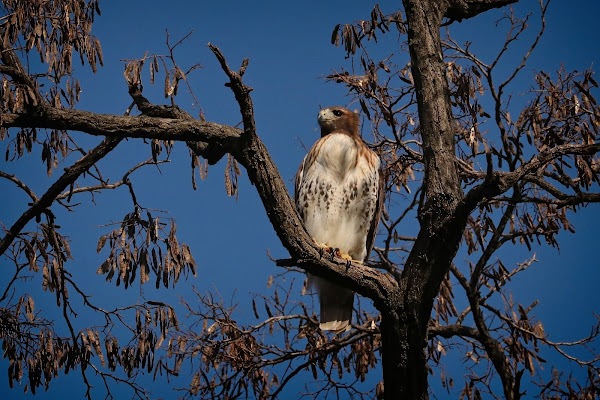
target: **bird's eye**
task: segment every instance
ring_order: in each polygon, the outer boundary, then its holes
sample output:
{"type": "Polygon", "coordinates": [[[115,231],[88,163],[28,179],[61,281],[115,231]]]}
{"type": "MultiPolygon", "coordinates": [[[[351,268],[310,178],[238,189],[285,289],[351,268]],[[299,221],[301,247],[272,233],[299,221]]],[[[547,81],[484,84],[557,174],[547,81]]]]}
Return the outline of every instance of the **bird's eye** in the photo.
{"type": "Polygon", "coordinates": [[[344,113],[340,110],[335,109],[335,110],[332,111],[333,113],[336,117],[339,117],[344,113]]]}

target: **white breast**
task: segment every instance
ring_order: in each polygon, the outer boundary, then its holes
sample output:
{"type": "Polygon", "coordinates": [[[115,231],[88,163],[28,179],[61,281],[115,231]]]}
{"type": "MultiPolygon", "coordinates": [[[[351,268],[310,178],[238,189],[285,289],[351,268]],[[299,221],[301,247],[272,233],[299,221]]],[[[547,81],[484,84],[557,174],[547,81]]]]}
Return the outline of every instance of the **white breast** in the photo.
{"type": "Polygon", "coordinates": [[[346,134],[331,134],[323,141],[321,149],[318,156],[315,161],[323,167],[324,172],[337,180],[343,181],[352,168],[355,166],[357,154],[357,145],[355,140],[346,134]]]}
{"type": "Polygon", "coordinates": [[[307,156],[301,181],[298,189],[297,206],[304,220],[305,226],[310,235],[319,243],[336,248],[362,262],[366,256],[366,239],[371,221],[374,214],[377,202],[377,188],[379,176],[378,171],[379,166],[368,165],[367,157],[359,157],[359,142],[345,134],[331,134],[316,142],[307,156]]]}

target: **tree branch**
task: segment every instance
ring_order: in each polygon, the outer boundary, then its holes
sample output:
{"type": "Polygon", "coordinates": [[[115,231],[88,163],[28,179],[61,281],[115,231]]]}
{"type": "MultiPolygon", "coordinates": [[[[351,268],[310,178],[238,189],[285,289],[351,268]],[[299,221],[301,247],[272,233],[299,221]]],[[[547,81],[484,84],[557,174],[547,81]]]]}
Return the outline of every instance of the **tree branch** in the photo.
{"type": "Polygon", "coordinates": [[[471,275],[470,284],[472,290],[477,292],[480,282],[480,278],[489,260],[496,250],[500,248],[502,244],[501,239],[505,229],[516,207],[516,203],[520,198],[520,193],[518,188],[515,188],[515,192],[512,198],[512,202],[507,205],[498,224],[494,230],[492,237],[483,251],[481,256],[477,262],[471,275]]]}
{"type": "Polygon", "coordinates": [[[56,197],[56,200],[70,199],[71,195],[86,192],[94,192],[102,190],[111,189],[115,189],[124,185],[130,185],[129,176],[138,169],[143,167],[147,165],[156,165],[164,163],[170,161],[164,160],[155,162],[152,158],[147,160],[136,165],[127,171],[120,180],[113,183],[103,183],[91,186],[81,187],[70,189],[62,193],[56,197]]]}
{"type": "MultiPolygon", "coordinates": [[[[398,289],[398,284],[388,275],[356,263],[349,265],[341,258],[326,260],[306,232],[276,167],[267,150],[254,131],[253,115],[250,101],[244,97],[250,92],[249,88],[236,82],[245,69],[244,65],[240,73],[226,71],[232,80],[231,87],[239,92],[235,97],[244,100],[240,105],[245,123],[245,132],[249,132],[241,142],[242,132],[238,129],[216,123],[193,120],[160,118],[144,116],[122,116],[98,114],[85,111],[48,108],[38,113],[14,114],[4,114],[1,126],[6,127],[30,127],[81,131],[96,136],[106,136],[105,145],[126,137],[184,141],[201,156],[206,148],[201,142],[217,144],[230,153],[247,169],[250,180],[255,184],[271,221],[283,244],[303,269],[317,276],[344,280],[357,292],[374,300],[379,308],[390,302],[389,294],[398,289]]],[[[28,221],[51,204],[52,200],[64,190],[72,180],[67,183],[61,178],[13,227],[0,246],[1,255],[28,221]],[[57,191],[55,185],[63,187],[57,191]]],[[[86,156],[84,166],[88,169],[97,159],[86,156]]],[[[102,157],[110,151],[105,147],[98,150],[102,157]]],[[[146,105],[139,97],[136,104],[142,104],[142,110],[146,105]]],[[[83,165],[76,167],[77,171],[83,172],[83,165]]],[[[72,171],[65,174],[72,178],[72,171]]]]}
{"type": "Polygon", "coordinates": [[[433,326],[428,329],[428,338],[432,339],[439,336],[448,339],[456,336],[473,338],[479,341],[481,339],[481,335],[477,329],[467,326],[459,324],[452,324],[454,325],[438,326],[433,326]]]}
{"type": "Polygon", "coordinates": [[[0,64],[0,73],[8,75],[12,77],[15,83],[22,85],[30,89],[28,93],[32,96],[35,103],[34,106],[43,107],[47,105],[46,101],[42,97],[37,88],[35,83],[24,67],[12,48],[5,48],[2,42],[0,44],[0,59],[3,64],[0,64]]]}
{"type": "Polygon", "coordinates": [[[203,121],[160,118],[141,116],[122,116],[101,114],[85,111],[66,109],[50,108],[40,113],[12,114],[3,114],[1,123],[1,127],[17,127],[72,130],[83,132],[96,136],[102,136],[118,138],[141,138],[166,140],[218,142],[226,146],[233,147],[240,136],[241,130],[225,125],[203,121]]]}
{"type": "Polygon", "coordinates": [[[252,90],[252,88],[248,86],[242,81],[242,77],[244,74],[249,63],[249,59],[245,58],[242,62],[241,66],[238,72],[231,70],[219,48],[208,42],[208,46],[215,55],[219,62],[223,70],[230,79],[230,82],[225,85],[231,88],[239,105],[243,120],[244,130],[250,134],[256,135],[256,128],[254,118],[252,99],[249,94],[252,90]]]}
{"type": "Polygon", "coordinates": [[[38,200],[34,202],[32,206],[22,214],[20,218],[15,222],[0,242],[0,255],[2,255],[25,226],[31,219],[41,214],[45,209],[49,207],[56,198],[63,191],[81,175],[97,162],[113,150],[120,142],[122,138],[105,138],[101,143],[76,162],[70,167],[65,169],[64,173],[38,200]]]}
{"type": "Polygon", "coordinates": [[[504,7],[504,6],[518,2],[518,0],[449,0],[445,16],[451,20],[461,21],[465,19],[471,18],[476,16],[491,9],[504,7]]]}
{"type": "Polygon", "coordinates": [[[4,178],[13,182],[20,188],[27,193],[27,194],[32,200],[34,202],[38,200],[38,198],[32,190],[23,182],[15,176],[13,175],[8,174],[2,171],[0,171],[0,177],[4,178]]]}
{"type": "Polygon", "coordinates": [[[492,337],[486,324],[484,316],[481,310],[479,301],[480,297],[478,290],[473,290],[465,276],[453,265],[450,269],[461,285],[464,289],[470,305],[471,313],[479,334],[478,340],[484,347],[501,380],[506,399],[511,400],[515,400],[520,397],[518,384],[518,380],[514,376],[507,358],[504,354],[501,344],[492,337]]]}
{"type": "Polygon", "coordinates": [[[593,155],[600,152],[600,143],[593,144],[565,144],[550,148],[539,153],[530,160],[511,172],[494,172],[489,179],[471,189],[466,195],[463,202],[463,206],[469,210],[474,209],[481,200],[485,198],[491,198],[504,193],[528,175],[531,174],[535,175],[537,171],[543,168],[550,162],[560,157],[570,155],[593,155]]]}

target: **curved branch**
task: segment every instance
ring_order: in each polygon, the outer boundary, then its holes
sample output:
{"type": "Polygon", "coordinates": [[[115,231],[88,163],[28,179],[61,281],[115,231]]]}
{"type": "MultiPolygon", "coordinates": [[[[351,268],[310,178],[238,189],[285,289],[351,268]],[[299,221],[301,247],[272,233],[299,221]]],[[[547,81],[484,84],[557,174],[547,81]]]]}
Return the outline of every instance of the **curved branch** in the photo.
{"type": "MultiPolygon", "coordinates": [[[[545,5],[542,3],[540,4],[541,10],[541,27],[534,40],[530,46],[527,52],[523,57],[520,64],[519,64],[508,78],[498,86],[498,98],[503,92],[504,88],[508,85],[525,66],[529,58],[538,44],[546,28],[546,14],[549,3],[548,0],[545,5]]],[[[490,67],[490,71],[495,67],[504,53],[504,49],[507,49],[509,44],[513,40],[507,39],[503,50],[498,55],[490,67]]],[[[514,37],[516,41],[521,32],[525,30],[527,26],[525,20],[522,27],[514,37]]]]}
{"type": "Polygon", "coordinates": [[[360,294],[373,300],[377,309],[395,309],[400,301],[398,294],[399,285],[392,276],[357,263],[351,263],[339,257],[325,257],[321,248],[317,247],[306,231],[276,166],[266,148],[256,133],[253,114],[253,106],[249,94],[251,89],[242,82],[241,77],[249,63],[245,59],[239,72],[230,70],[220,49],[208,44],[220,62],[222,68],[230,79],[228,86],[232,89],[239,104],[244,123],[244,133],[241,138],[242,144],[228,150],[246,169],[250,180],[255,186],[268,216],[281,242],[297,262],[297,266],[314,275],[338,281],[360,294]]]}
{"type": "Polygon", "coordinates": [[[514,322],[514,321],[503,314],[497,309],[487,304],[483,306],[493,313],[512,328],[530,336],[550,347],[554,348],[557,352],[567,359],[576,363],[582,366],[588,366],[596,364],[600,359],[600,355],[596,354],[593,359],[587,360],[583,360],[580,358],[569,354],[560,347],[584,346],[592,342],[597,337],[600,335],[600,322],[594,326],[591,333],[586,337],[570,342],[556,342],[549,340],[547,335],[541,335],[514,322]]]}
{"type": "Polygon", "coordinates": [[[69,199],[72,195],[85,192],[94,192],[102,190],[111,189],[115,189],[124,185],[129,184],[129,176],[138,169],[143,167],[147,165],[156,165],[164,163],[169,162],[168,160],[155,161],[151,158],[147,160],[136,165],[127,171],[119,181],[112,183],[104,183],[96,185],[83,187],[74,188],[64,192],[57,196],[56,199],[57,200],[69,199]]]}
{"type": "Polygon", "coordinates": [[[8,174],[2,171],[0,171],[0,177],[4,178],[13,182],[20,188],[27,193],[27,194],[32,200],[34,202],[38,200],[38,198],[32,190],[23,182],[15,176],[13,175],[8,174]]]}
{"type": "Polygon", "coordinates": [[[34,81],[24,67],[12,48],[5,48],[3,43],[0,43],[0,59],[3,64],[0,64],[0,73],[2,74],[9,75],[13,79],[15,83],[25,86],[30,89],[29,93],[34,101],[34,106],[40,107],[44,108],[47,104],[39,92],[34,81]]]}

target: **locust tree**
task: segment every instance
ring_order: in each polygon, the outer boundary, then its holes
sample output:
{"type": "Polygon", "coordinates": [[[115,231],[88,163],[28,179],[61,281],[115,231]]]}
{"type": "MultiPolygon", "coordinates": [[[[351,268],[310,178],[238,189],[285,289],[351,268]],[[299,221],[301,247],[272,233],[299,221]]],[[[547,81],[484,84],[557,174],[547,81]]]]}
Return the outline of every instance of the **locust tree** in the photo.
{"type": "Polygon", "coordinates": [[[514,266],[502,261],[502,249],[512,246],[556,245],[559,230],[572,230],[570,215],[600,201],[598,151],[600,110],[594,97],[597,84],[591,71],[538,72],[522,107],[513,108],[508,91],[542,38],[548,2],[541,2],[536,12],[540,28],[509,74],[496,74],[512,45],[522,39],[531,16],[517,16],[507,7],[515,0],[403,0],[401,9],[386,15],[376,5],[366,20],[334,26],[331,45],[343,46],[351,63],[327,77],[348,87],[350,98],[360,106],[369,134],[364,137],[384,161],[387,201],[376,248],[366,266],[324,254],[306,233],[285,185],[256,127],[250,87],[243,80],[250,60],[233,69],[219,48],[209,45],[238,104],[242,128],[215,123],[201,113],[197,118],[176,105],[178,90],[192,87],[189,76],[197,66],[179,66],[174,51],[183,42],[167,43],[167,53],[126,61],[123,73],[132,102],[122,115],[106,115],[76,107],[84,83],[73,73],[75,63],[96,70],[103,62],[101,44],[91,28],[100,11],[96,0],[2,1],[0,25],[0,111],[0,137],[7,148],[5,163],[40,153],[50,184],[40,192],[18,175],[0,171],[3,185],[24,192],[31,200],[22,214],[3,222],[0,252],[6,282],[0,298],[0,336],[11,387],[15,381],[33,393],[41,386],[48,388],[56,374],[78,372],[93,397],[92,381],[100,378],[110,396],[113,383],[127,384],[139,399],[151,396],[135,379],[145,370],[157,379],[191,372],[183,396],[205,398],[278,397],[288,385],[308,370],[315,380],[310,395],[428,399],[430,370],[441,365],[449,348],[469,360],[462,374],[442,375],[445,387],[470,400],[486,394],[517,400],[524,394],[524,378],[538,384],[542,398],[592,398],[598,395],[599,367],[593,347],[598,325],[584,339],[571,343],[555,343],[531,313],[537,303],[522,305],[506,291],[505,284],[534,263],[535,255],[514,266]],[[192,167],[203,175],[210,164],[225,163],[227,194],[235,194],[242,167],[259,195],[267,215],[289,257],[273,261],[289,274],[308,273],[337,281],[372,301],[376,311],[357,310],[352,331],[335,336],[321,332],[311,306],[293,300],[295,291],[280,284],[251,301],[258,323],[245,325],[236,320],[234,309],[199,291],[195,299],[184,299],[186,319],[174,304],[149,299],[107,308],[88,295],[71,271],[74,264],[68,238],[55,214],[58,208],[81,213],[90,211],[77,206],[77,198],[119,188],[129,193],[133,210],[98,240],[98,251],[107,256],[97,268],[102,277],[126,288],[151,282],[165,291],[182,277],[196,274],[197,267],[190,247],[176,238],[176,222],[140,205],[132,182],[139,171],[166,162],[178,142],[188,146],[192,167]],[[485,60],[451,36],[453,26],[496,8],[504,8],[505,42],[493,58],[485,60]],[[108,180],[97,162],[108,157],[126,138],[148,147],[149,159],[140,159],[115,180],[108,180]],[[49,320],[33,294],[18,293],[18,281],[28,274],[40,275],[41,289],[54,295],[62,320],[49,320]],[[587,380],[579,381],[558,371],[541,374],[543,348],[550,349],[587,369],[587,380]],[[399,38],[387,57],[376,60],[369,51],[384,34],[399,38]],[[143,77],[150,76],[148,84],[164,85],[165,105],[144,95],[143,77]],[[383,375],[379,383],[366,388],[359,382],[380,365],[383,375]],[[87,327],[78,323],[76,302],[97,319],[87,327]],[[79,145],[81,135],[99,137],[92,149],[79,145]],[[573,345],[588,349],[587,358],[577,358],[568,352],[573,345]],[[454,306],[454,294],[460,292],[469,303],[463,310],[454,306]],[[411,235],[401,228],[416,220],[419,228],[411,235]]]}

